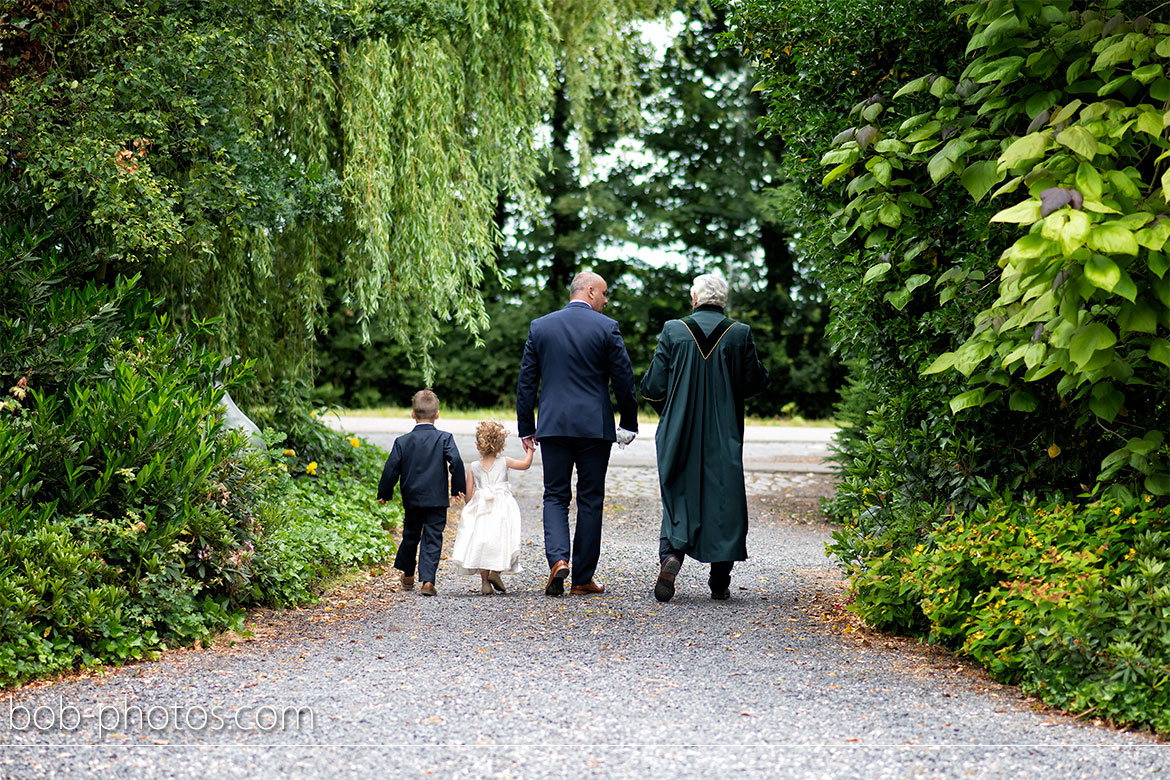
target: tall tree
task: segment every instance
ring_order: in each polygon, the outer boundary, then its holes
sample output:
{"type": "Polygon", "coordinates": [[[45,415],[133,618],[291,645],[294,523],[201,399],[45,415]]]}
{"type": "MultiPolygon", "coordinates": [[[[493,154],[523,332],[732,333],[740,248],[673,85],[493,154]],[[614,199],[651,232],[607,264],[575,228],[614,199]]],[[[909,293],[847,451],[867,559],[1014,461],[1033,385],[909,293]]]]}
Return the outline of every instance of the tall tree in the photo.
{"type": "Polygon", "coordinates": [[[136,268],[178,321],[220,316],[219,348],[257,360],[261,379],[297,371],[306,376],[315,327],[324,320],[325,278],[332,279],[363,330],[375,321],[418,354],[424,366],[448,318],[475,333],[486,323],[478,288],[495,255],[494,215],[500,191],[521,199],[532,190],[540,160],[534,131],[547,111],[559,62],[570,113],[578,130],[589,127],[586,105],[602,83],[612,101],[625,99],[628,21],[666,9],[661,0],[607,0],[593,3],[502,0],[364,2],[348,7],[327,3],[213,2],[177,5],[157,0],[134,4],[73,0],[67,3],[23,3],[5,19],[7,30],[35,29],[33,38],[5,35],[5,47],[21,45],[30,56],[25,66],[6,65],[2,102],[4,221],[34,220],[79,258],[95,258],[98,282],[136,268]]]}
{"type": "Polygon", "coordinates": [[[844,369],[831,355],[824,333],[828,313],[822,289],[791,250],[793,227],[770,207],[770,191],[782,183],[779,164],[785,149],[779,136],[762,137],[755,131],[766,110],[753,86],[756,76],[754,68],[738,49],[722,44],[728,32],[726,8],[721,5],[674,17],[681,28],[654,76],[656,87],[646,99],[647,126],[638,136],[638,154],[633,154],[607,178],[617,200],[630,206],[625,218],[626,235],[646,246],[679,246],[697,267],[722,267],[738,288],[733,305],[759,329],[773,381],[767,394],[752,401],[755,413],[776,414],[790,402],[802,413],[827,416],[836,400],[844,369]]]}

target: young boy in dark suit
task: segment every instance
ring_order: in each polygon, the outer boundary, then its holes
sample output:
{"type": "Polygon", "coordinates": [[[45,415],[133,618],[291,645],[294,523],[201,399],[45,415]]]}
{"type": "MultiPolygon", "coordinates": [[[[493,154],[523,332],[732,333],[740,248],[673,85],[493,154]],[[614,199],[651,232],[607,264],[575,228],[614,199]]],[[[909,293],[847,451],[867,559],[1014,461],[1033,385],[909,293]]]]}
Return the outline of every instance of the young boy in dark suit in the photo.
{"type": "Polygon", "coordinates": [[[435,393],[428,388],[416,393],[412,400],[412,416],[416,424],[415,429],[395,439],[383,470],[378,489],[378,499],[383,503],[393,497],[395,485],[401,480],[402,501],[405,513],[402,538],[394,564],[402,573],[402,585],[405,590],[412,590],[415,581],[416,555],[418,575],[421,581],[420,593],[425,596],[436,596],[434,582],[442,546],[442,537],[446,522],[450,496],[462,498],[467,488],[463,463],[451,434],[435,429],[434,422],[438,417],[439,402],[435,393]],[[448,494],[448,470],[450,474],[450,489],[448,494]]]}

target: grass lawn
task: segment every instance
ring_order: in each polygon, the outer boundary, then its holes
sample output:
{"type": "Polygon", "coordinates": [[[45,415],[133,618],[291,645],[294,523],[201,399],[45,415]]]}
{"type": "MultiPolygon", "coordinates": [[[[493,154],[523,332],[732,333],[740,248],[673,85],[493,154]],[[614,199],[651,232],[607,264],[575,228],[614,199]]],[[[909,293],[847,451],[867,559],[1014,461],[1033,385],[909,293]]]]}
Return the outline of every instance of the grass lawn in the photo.
{"type": "MultiPolygon", "coordinates": [[[[464,420],[490,420],[510,421],[515,419],[515,408],[505,407],[486,409],[453,409],[440,407],[440,418],[464,420]]],[[[836,422],[831,419],[808,420],[801,417],[763,417],[745,417],[745,424],[752,425],[805,427],[827,428],[836,426],[836,422]]],[[[336,413],[343,416],[366,417],[410,418],[410,409],[405,407],[387,406],[364,409],[351,409],[337,408],[336,413]]],[[[658,415],[649,410],[640,408],[637,416],[640,422],[657,423],[658,415]]]]}

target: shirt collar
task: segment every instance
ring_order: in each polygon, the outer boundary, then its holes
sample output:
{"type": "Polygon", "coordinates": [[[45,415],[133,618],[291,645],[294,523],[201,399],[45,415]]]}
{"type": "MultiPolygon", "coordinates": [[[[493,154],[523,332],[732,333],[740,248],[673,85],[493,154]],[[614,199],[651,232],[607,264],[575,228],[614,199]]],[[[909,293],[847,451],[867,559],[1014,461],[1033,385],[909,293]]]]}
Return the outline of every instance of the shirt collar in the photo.
{"type": "Polygon", "coordinates": [[[434,428],[435,426],[433,422],[421,422],[415,424],[415,429],[424,428],[434,428]]]}
{"type": "Polygon", "coordinates": [[[587,307],[592,309],[592,307],[587,301],[579,300],[571,300],[566,304],[566,308],[570,306],[578,305],[587,307]]]}
{"type": "Polygon", "coordinates": [[[693,308],[693,312],[706,311],[711,311],[720,313],[724,313],[724,308],[713,304],[702,304],[693,308]]]}

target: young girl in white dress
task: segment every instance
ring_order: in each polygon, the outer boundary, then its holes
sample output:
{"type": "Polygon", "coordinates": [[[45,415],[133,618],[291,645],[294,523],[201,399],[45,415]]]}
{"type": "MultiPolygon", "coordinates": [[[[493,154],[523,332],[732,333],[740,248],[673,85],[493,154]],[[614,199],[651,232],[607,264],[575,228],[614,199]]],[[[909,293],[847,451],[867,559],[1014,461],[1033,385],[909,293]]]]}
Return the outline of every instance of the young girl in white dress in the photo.
{"type": "Polygon", "coordinates": [[[519,460],[502,456],[507,430],[498,422],[486,421],[478,424],[476,431],[476,446],[482,459],[470,465],[465,504],[450,559],[459,574],[479,574],[481,578],[481,594],[490,596],[494,589],[502,593],[506,592],[500,573],[516,574],[522,570],[519,564],[521,523],[519,509],[507,478],[507,469],[528,470],[534,455],[528,450],[524,459],[519,460]]]}

